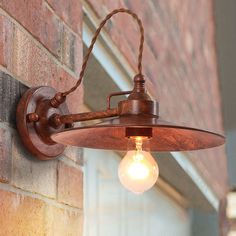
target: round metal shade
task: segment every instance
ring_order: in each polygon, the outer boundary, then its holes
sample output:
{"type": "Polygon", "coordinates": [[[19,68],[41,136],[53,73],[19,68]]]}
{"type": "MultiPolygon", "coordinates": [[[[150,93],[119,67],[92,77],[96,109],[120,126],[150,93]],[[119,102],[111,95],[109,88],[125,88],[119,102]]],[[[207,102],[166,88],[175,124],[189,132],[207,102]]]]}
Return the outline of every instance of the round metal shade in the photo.
{"type": "Polygon", "coordinates": [[[126,128],[152,128],[152,137],[150,140],[150,151],[182,151],[202,149],[214,147],[223,144],[225,140],[224,136],[207,131],[183,126],[178,126],[154,117],[155,118],[150,117],[130,115],[131,116],[122,116],[117,118],[113,118],[95,125],[69,129],[63,131],[52,135],[52,139],[56,142],[74,146],[99,149],[118,150],[127,150],[127,145],[126,128]]]}

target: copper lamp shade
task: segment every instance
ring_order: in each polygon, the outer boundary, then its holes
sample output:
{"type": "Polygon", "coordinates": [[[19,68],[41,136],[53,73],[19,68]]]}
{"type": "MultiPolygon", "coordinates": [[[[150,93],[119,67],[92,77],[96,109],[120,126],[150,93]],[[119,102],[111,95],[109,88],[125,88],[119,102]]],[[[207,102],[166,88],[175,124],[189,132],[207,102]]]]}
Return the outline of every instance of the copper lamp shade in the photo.
{"type": "Polygon", "coordinates": [[[224,137],[218,134],[198,129],[175,125],[157,118],[143,118],[139,116],[129,116],[123,117],[113,118],[107,121],[99,123],[93,126],[88,126],[65,130],[59,133],[52,135],[52,139],[56,142],[68,145],[91,148],[112,150],[127,151],[127,141],[126,130],[130,128],[137,130],[135,131],[141,130],[141,132],[146,129],[150,129],[152,136],[150,139],[150,151],[182,151],[203,149],[217,146],[223,144],[225,140],[224,137]]]}
{"type": "Polygon", "coordinates": [[[45,86],[29,89],[23,96],[18,104],[17,113],[17,128],[24,144],[29,151],[40,160],[46,160],[54,158],[62,153],[66,145],[71,145],[81,147],[114,150],[127,150],[127,143],[129,138],[136,137],[148,137],[150,144],[150,151],[182,151],[203,149],[217,146],[225,143],[225,138],[221,135],[207,131],[173,124],[160,119],[158,102],[151,100],[146,91],[145,86],[145,79],[142,70],[142,59],[144,39],[144,30],[141,21],[136,14],[129,10],[121,8],[113,11],[105,17],[96,31],[84,59],[79,77],[75,85],[67,91],[63,92],[57,92],[52,88],[45,86]],[[134,86],[132,91],[117,92],[110,94],[107,98],[107,108],[103,111],[90,112],[74,114],[70,114],[67,108],[66,97],[77,89],[80,85],[83,79],[88,60],[101,29],[110,18],[117,13],[126,13],[130,15],[137,21],[140,31],[140,42],[138,60],[137,73],[134,77],[134,86]],[[110,109],[110,102],[111,96],[129,95],[127,99],[119,102],[117,107],[110,109]],[[96,125],[72,128],[75,122],[94,120],[104,120],[96,125]]]}

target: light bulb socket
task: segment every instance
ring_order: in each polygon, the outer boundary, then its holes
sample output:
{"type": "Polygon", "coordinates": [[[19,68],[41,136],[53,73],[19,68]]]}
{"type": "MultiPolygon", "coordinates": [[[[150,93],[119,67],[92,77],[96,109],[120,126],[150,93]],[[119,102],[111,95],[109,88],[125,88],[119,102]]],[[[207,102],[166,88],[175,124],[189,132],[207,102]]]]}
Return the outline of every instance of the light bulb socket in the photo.
{"type": "Polygon", "coordinates": [[[139,136],[140,137],[146,137],[151,138],[152,136],[152,128],[145,128],[131,127],[127,127],[125,131],[126,131],[125,134],[127,138],[135,137],[139,136]]]}

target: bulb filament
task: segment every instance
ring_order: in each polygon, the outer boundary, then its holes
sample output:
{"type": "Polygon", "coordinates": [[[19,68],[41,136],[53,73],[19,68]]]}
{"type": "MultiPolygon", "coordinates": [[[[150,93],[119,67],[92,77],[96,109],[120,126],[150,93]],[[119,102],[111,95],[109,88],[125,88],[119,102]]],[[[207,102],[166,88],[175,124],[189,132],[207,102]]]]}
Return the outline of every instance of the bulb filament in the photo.
{"type": "Polygon", "coordinates": [[[119,177],[121,182],[126,188],[135,193],[142,193],[152,187],[155,183],[158,177],[158,167],[156,162],[147,149],[149,148],[149,137],[139,136],[132,136],[134,137],[129,137],[129,141],[132,149],[128,151],[124,158],[122,160],[119,167],[119,177]]]}

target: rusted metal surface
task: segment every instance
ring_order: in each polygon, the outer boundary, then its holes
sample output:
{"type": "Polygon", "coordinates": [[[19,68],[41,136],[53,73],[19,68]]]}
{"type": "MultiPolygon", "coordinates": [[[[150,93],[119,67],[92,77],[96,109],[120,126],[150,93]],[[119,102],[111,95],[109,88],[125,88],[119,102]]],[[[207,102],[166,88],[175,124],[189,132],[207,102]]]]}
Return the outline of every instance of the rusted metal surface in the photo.
{"type": "Polygon", "coordinates": [[[175,125],[157,118],[151,117],[148,118],[146,115],[130,115],[128,116],[122,116],[115,118],[113,118],[108,121],[103,122],[96,125],[66,130],[52,135],[52,139],[56,142],[63,143],[69,145],[83,147],[103,149],[114,150],[127,150],[127,145],[126,128],[132,128],[139,129],[148,128],[152,128],[152,137],[150,140],[150,151],[182,151],[203,149],[217,146],[223,144],[226,139],[222,136],[208,131],[175,125]]]}
{"type": "Polygon", "coordinates": [[[54,142],[51,138],[51,134],[65,129],[66,125],[61,126],[59,129],[55,129],[48,124],[49,118],[52,114],[57,113],[62,115],[68,113],[68,109],[65,103],[60,105],[60,108],[53,108],[50,104],[50,99],[54,96],[56,91],[52,88],[48,87],[36,87],[28,90],[22,97],[18,105],[16,114],[17,118],[17,128],[22,141],[25,147],[37,158],[41,160],[46,160],[51,159],[59,155],[64,151],[65,145],[54,142]]]}
{"type": "Polygon", "coordinates": [[[120,96],[129,94],[133,91],[122,91],[120,92],[116,92],[112,93],[107,96],[107,109],[110,109],[110,102],[112,97],[116,96],[120,96]]]}
{"type": "Polygon", "coordinates": [[[148,130],[148,134],[152,134],[150,141],[150,151],[182,151],[202,149],[214,147],[222,144],[226,141],[223,136],[203,130],[176,125],[159,119],[158,102],[151,101],[145,90],[145,80],[140,76],[136,76],[133,90],[127,99],[119,102],[118,108],[110,109],[103,111],[74,114],[69,114],[64,102],[56,108],[52,106],[51,98],[55,92],[52,88],[46,87],[42,87],[34,89],[30,89],[22,99],[19,105],[17,115],[20,117],[18,125],[23,141],[29,150],[41,159],[49,159],[53,156],[59,155],[64,149],[64,145],[70,145],[84,147],[113,150],[127,150],[127,130],[137,129],[133,134],[143,136],[148,130]],[[67,125],[79,121],[83,121],[106,118],[110,118],[115,117],[104,122],[92,126],[70,129],[66,129],[67,125]],[[58,147],[56,143],[61,143],[62,145],[58,147]],[[31,122],[27,123],[28,118],[31,122]]]}
{"type": "Polygon", "coordinates": [[[17,111],[17,126],[23,142],[30,152],[40,159],[44,160],[53,158],[62,153],[65,147],[65,144],[82,147],[115,150],[127,150],[127,138],[138,135],[151,137],[150,142],[150,151],[182,151],[202,149],[214,147],[225,143],[225,138],[221,135],[207,131],[173,124],[159,119],[159,107],[158,102],[152,101],[146,92],[145,85],[145,80],[142,74],[142,57],[144,34],[142,24],[137,15],[129,10],[125,9],[118,9],[113,11],[104,19],[95,33],[88,51],[84,59],[79,79],[75,85],[69,91],[62,93],[57,93],[53,88],[47,87],[39,87],[28,90],[19,103],[17,111]],[[108,19],[120,12],[124,12],[133,16],[137,21],[141,32],[138,63],[138,74],[134,76],[134,87],[132,91],[114,93],[108,96],[108,109],[104,111],[90,112],[75,114],[69,114],[65,101],[67,95],[76,90],[82,81],[88,60],[96,40],[102,28],[108,19]],[[91,126],[68,129],[74,122],[100,119],[111,118],[104,122],[91,126]],[[129,94],[128,98],[124,101],[120,101],[117,108],[110,109],[110,97],[117,95],[122,95],[129,94]]]}
{"type": "Polygon", "coordinates": [[[158,117],[159,115],[159,106],[158,102],[154,101],[144,100],[140,100],[134,99],[136,100],[128,100],[120,101],[118,105],[118,111],[119,115],[136,115],[140,114],[142,115],[146,114],[150,116],[153,116],[158,117]]]}
{"type": "MultiPolygon", "coordinates": [[[[92,120],[106,118],[113,117],[118,115],[118,111],[115,107],[115,109],[110,109],[103,111],[94,112],[90,112],[75,114],[63,115],[58,117],[60,124],[72,123],[76,122],[92,120]]],[[[53,120],[52,121],[53,123],[53,120]]]]}
{"type": "Polygon", "coordinates": [[[59,92],[55,94],[55,95],[50,101],[51,106],[55,108],[59,107],[60,105],[61,104],[65,102],[66,98],[67,97],[63,96],[63,93],[59,92]]]}
{"type": "Polygon", "coordinates": [[[29,122],[35,122],[39,120],[39,115],[38,114],[34,112],[35,113],[30,113],[26,115],[26,121],[29,122]]]}

